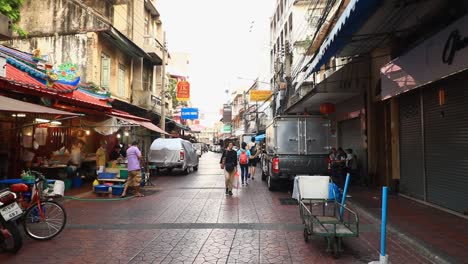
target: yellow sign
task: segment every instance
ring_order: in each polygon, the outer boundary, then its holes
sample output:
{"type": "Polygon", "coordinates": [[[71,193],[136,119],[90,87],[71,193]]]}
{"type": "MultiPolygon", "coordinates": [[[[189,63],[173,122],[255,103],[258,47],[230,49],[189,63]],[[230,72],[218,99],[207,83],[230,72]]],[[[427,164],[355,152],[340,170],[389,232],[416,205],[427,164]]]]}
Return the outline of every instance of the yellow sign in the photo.
{"type": "Polygon", "coordinates": [[[250,101],[265,101],[269,99],[272,95],[272,91],[270,90],[254,90],[250,91],[250,101]]]}

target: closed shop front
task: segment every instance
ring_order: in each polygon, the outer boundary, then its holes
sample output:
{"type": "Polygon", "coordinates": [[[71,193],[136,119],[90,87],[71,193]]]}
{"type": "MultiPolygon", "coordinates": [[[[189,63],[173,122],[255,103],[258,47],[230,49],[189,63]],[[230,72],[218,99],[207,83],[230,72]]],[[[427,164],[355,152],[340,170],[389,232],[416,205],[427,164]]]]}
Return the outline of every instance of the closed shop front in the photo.
{"type": "Polygon", "coordinates": [[[466,84],[468,80],[468,74],[464,74],[459,76],[427,88],[423,90],[424,122],[424,137],[425,143],[424,147],[426,186],[426,200],[431,203],[462,213],[468,210],[468,102],[466,94],[466,84]],[[439,91],[445,92],[445,103],[440,106],[439,99],[439,91]]]}
{"type": "Polygon", "coordinates": [[[422,129],[421,116],[420,91],[417,90],[405,95],[400,98],[400,160],[400,172],[401,170],[400,186],[401,192],[419,199],[424,199],[424,185],[423,168],[424,164],[423,159],[422,129]]]}
{"type": "Polygon", "coordinates": [[[457,39],[453,36],[468,36],[468,15],[455,21],[450,25],[405,54],[394,60],[381,68],[381,90],[382,101],[398,95],[399,109],[399,123],[400,191],[404,194],[450,210],[462,214],[468,214],[468,156],[468,47],[460,46],[455,47],[457,39]]]}

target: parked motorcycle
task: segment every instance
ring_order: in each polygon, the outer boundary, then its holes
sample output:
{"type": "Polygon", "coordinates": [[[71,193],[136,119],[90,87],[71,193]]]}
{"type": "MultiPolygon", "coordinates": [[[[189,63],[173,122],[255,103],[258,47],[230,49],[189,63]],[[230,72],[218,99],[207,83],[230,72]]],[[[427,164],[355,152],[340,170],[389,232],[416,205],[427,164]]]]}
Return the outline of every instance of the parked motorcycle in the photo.
{"type": "Polygon", "coordinates": [[[4,251],[12,253],[16,253],[22,246],[22,236],[16,223],[16,220],[22,216],[23,212],[16,200],[17,195],[7,189],[3,189],[5,190],[0,190],[0,248],[4,251]]]}

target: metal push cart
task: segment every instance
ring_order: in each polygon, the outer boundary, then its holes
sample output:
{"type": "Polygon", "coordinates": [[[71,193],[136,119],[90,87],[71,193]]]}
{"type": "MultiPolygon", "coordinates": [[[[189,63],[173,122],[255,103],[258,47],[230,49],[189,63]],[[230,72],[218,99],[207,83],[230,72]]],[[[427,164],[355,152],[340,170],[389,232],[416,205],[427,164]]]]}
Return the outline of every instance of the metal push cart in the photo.
{"type": "Polygon", "coordinates": [[[300,213],[304,226],[304,239],[307,243],[312,235],[325,237],[327,241],[327,252],[331,252],[337,257],[342,250],[342,237],[357,237],[359,234],[359,219],[357,214],[353,211],[344,206],[334,199],[329,201],[329,185],[331,181],[330,176],[299,176],[297,180],[299,193],[299,205],[300,213]]]}

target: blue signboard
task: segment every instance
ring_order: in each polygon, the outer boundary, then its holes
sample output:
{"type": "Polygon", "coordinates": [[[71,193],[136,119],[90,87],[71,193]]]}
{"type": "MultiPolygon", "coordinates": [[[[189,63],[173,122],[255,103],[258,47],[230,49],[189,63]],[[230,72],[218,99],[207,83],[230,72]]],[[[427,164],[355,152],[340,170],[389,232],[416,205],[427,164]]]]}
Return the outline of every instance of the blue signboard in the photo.
{"type": "Polygon", "coordinates": [[[199,118],[199,115],[198,108],[182,108],[181,111],[181,119],[188,120],[194,120],[199,118]]]}

